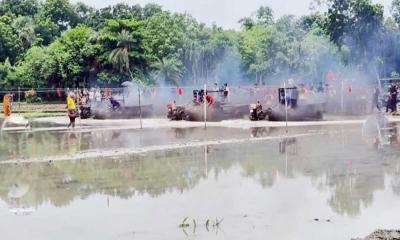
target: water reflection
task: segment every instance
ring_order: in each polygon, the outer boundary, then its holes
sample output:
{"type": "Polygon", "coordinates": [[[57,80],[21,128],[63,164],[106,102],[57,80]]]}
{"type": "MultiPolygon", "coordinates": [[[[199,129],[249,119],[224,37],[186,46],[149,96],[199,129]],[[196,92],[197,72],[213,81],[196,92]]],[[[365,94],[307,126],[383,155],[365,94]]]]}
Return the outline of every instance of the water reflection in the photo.
{"type": "MultiPolygon", "coordinates": [[[[279,179],[287,179],[299,181],[305,177],[309,179],[315,191],[326,192],[330,194],[325,205],[338,214],[354,217],[360,215],[364,209],[370,207],[374,202],[374,193],[378,191],[391,191],[399,196],[400,190],[400,162],[393,151],[385,156],[364,144],[358,132],[345,132],[345,137],[336,134],[328,135],[318,135],[302,138],[286,138],[279,141],[235,145],[207,146],[201,148],[155,153],[144,156],[134,156],[111,159],[102,159],[83,161],[71,161],[17,165],[5,163],[0,169],[0,198],[9,205],[10,211],[28,213],[40,208],[46,202],[58,207],[67,206],[77,199],[85,199],[94,194],[101,194],[123,199],[138,198],[146,194],[154,198],[170,193],[186,194],[197,187],[202,180],[211,179],[220,180],[223,172],[223,178],[228,180],[233,177],[234,169],[239,168],[243,179],[250,179],[262,186],[263,190],[271,189],[279,179]]],[[[55,141],[57,135],[49,133],[43,139],[43,144],[50,144],[50,151],[60,150],[73,152],[83,147],[86,134],[64,133],[61,140],[55,141]],[[54,137],[54,142],[48,140],[54,137]]],[[[110,133],[118,143],[124,133],[110,133]]],[[[31,134],[21,137],[25,141],[30,142],[31,134]]],[[[37,151],[33,147],[25,151],[37,151]]],[[[278,187],[272,190],[281,191],[278,187]]]]}
{"type": "MultiPolygon", "coordinates": [[[[129,130],[98,130],[91,131],[88,129],[81,132],[61,131],[54,131],[24,132],[5,132],[0,138],[0,161],[25,158],[37,158],[49,156],[64,155],[77,153],[81,151],[102,149],[131,148],[139,148],[145,146],[149,146],[182,143],[195,142],[206,140],[238,139],[249,138],[249,135],[254,138],[282,135],[284,130],[277,128],[259,128],[243,129],[221,128],[213,128],[211,127],[206,130],[202,128],[183,128],[161,129],[129,130]]],[[[303,129],[295,129],[293,133],[304,133],[311,130],[305,128],[303,129]]]]}
{"type": "Polygon", "coordinates": [[[260,127],[253,127],[255,128],[251,128],[251,137],[257,138],[262,137],[268,136],[272,132],[273,128],[260,127]]]}
{"type": "Polygon", "coordinates": [[[112,159],[76,162],[57,162],[50,164],[4,165],[0,170],[0,197],[11,205],[16,198],[36,208],[46,202],[59,207],[68,205],[76,198],[84,199],[92,194],[98,193],[126,199],[136,195],[146,194],[155,197],[176,189],[183,192],[194,187],[200,178],[204,177],[203,172],[198,170],[203,169],[203,161],[195,161],[204,155],[199,152],[183,154],[176,153],[167,153],[155,156],[142,158],[134,158],[127,161],[120,159],[112,159]],[[28,192],[22,195],[10,197],[9,193],[17,186],[26,185],[30,186],[28,192]]]}
{"type": "Polygon", "coordinates": [[[279,152],[282,154],[287,154],[285,153],[293,154],[293,155],[297,154],[297,138],[293,138],[293,137],[291,138],[286,138],[282,139],[279,143],[279,152]]]}
{"type": "MultiPolygon", "coordinates": [[[[18,132],[5,132],[0,138],[0,161],[18,158],[35,158],[47,156],[73,154],[80,151],[102,149],[129,148],[157,145],[180,143],[186,143],[191,141],[212,140],[216,140],[230,138],[249,138],[249,130],[244,129],[214,128],[211,127],[206,130],[202,128],[183,128],[161,129],[129,130],[101,130],[77,132],[63,131],[18,132]]],[[[257,129],[257,137],[265,136],[271,132],[271,130],[263,129],[257,129]]]]}

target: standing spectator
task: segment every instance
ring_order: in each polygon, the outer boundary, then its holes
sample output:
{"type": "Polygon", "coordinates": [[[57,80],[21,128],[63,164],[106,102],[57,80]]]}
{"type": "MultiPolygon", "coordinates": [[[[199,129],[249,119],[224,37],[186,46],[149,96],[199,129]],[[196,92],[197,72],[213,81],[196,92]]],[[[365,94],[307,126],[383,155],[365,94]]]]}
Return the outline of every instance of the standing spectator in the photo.
{"type": "Polygon", "coordinates": [[[5,118],[10,117],[12,110],[12,102],[13,98],[12,94],[6,94],[3,98],[3,111],[5,118]]]}
{"type": "Polygon", "coordinates": [[[57,96],[59,99],[60,100],[62,96],[62,90],[59,88],[56,89],[57,96]]]}
{"type": "Polygon", "coordinates": [[[100,89],[98,87],[95,92],[95,98],[96,102],[101,102],[102,100],[102,93],[100,89]]]}
{"type": "Polygon", "coordinates": [[[374,89],[372,103],[372,112],[374,111],[375,107],[380,111],[381,111],[381,108],[379,102],[380,91],[379,87],[375,87],[374,89]]]}
{"type": "Polygon", "coordinates": [[[322,82],[320,82],[318,86],[317,91],[319,93],[323,93],[324,92],[324,88],[322,82]]]}
{"type": "Polygon", "coordinates": [[[77,114],[77,110],[75,102],[75,95],[72,93],[70,93],[67,98],[67,110],[68,116],[70,120],[70,122],[67,127],[68,128],[73,127],[71,128],[75,128],[75,121],[77,114]]]}
{"type": "Polygon", "coordinates": [[[95,97],[95,90],[92,88],[91,88],[88,93],[88,98],[89,102],[88,103],[90,104],[94,101],[95,97]]]}
{"type": "Polygon", "coordinates": [[[390,108],[391,112],[392,113],[397,111],[397,96],[398,94],[396,85],[392,84],[391,84],[389,88],[389,94],[386,109],[386,111],[387,113],[390,108]]]}
{"type": "Polygon", "coordinates": [[[230,90],[227,83],[225,83],[223,89],[223,97],[224,101],[227,101],[229,97],[230,94],[230,90]]]}
{"type": "Polygon", "coordinates": [[[208,94],[206,96],[206,100],[208,104],[208,106],[212,108],[213,106],[214,108],[215,101],[213,96],[208,94]]]}
{"type": "Polygon", "coordinates": [[[218,83],[214,83],[214,87],[213,91],[218,92],[219,92],[220,89],[219,88],[218,83]]]}
{"type": "Polygon", "coordinates": [[[398,89],[396,85],[393,85],[393,87],[391,91],[391,97],[392,95],[391,101],[392,99],[391,103],[392,107],[392,112],[396,112],[397,110],[397,103],[398,89]]]}

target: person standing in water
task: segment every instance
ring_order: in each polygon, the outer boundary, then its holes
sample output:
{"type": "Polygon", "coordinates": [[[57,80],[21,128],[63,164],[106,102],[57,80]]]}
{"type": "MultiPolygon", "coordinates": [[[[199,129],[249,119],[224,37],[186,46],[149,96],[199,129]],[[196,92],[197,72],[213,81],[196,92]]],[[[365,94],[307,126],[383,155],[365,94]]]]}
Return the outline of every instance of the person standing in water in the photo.
{"type": "Polygon", "coordinates": [[[12,106],[12,95],[10,94],[6,94],[3,98],[3,111],[5,118],[7,118],[11,116],[12,106]]]}
{"type": "Polygon", "coordinates": [[[6,125],[6,122],[7,124],[9,118],[11,115],[12,99],[12,95],[10,94],[6,94],[3,98],[3,112],[5,119],[1,126],[0,127],[0,133],[6,125]]]}
{"type": "Polygon", "coordinates": [[[74,94],[72,92],[68,94],[67,101],[67,108],[68,116],[70,120],[70,122],[67,127],[68,128],[73,127],[71,128],[75,128],[75,120],[77,115],[77,111],[75,102],[74,98],[75,98],[74,94]]]}

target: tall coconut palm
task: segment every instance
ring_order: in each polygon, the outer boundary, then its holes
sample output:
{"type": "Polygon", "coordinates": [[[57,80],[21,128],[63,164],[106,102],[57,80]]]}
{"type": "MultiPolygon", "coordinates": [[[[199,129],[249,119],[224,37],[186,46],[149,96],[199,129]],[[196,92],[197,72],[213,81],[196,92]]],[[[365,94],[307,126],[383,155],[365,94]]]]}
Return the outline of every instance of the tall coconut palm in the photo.
{"type": "Polygon", "coordinates": [[[116,68],[122,73],[129,73],[132,78],[132,74],[130,68],[130,56],[133,46],[136,42],[131,33],[125,30],[123,30],[118,34],[117,38],[118,42],[117,43],[117,48],[111,51],[110,55],[109,56],[109,60],[114,66],[116,68]]]}
{"type": "Polygon", "coordinates": [[[172,57],[173,58],[163,58],[158,60],[153,66],[156,70],[157,75],[166,83],[171,83],[175,85],[179,85],[179,81],[182,75],[182,71],[181,69],[182,65],[181,61],[176,58],[172,57]]]}
{"type": "Polygon", "coordinates": [[[198,48],[199,48],[197,42],[188,40],[185,44],[183,49],[185,50],[184,57],[184,63],[192,78],[192,83],[197,84],[198,68],[198,64],[200,56],[198,48]]]}

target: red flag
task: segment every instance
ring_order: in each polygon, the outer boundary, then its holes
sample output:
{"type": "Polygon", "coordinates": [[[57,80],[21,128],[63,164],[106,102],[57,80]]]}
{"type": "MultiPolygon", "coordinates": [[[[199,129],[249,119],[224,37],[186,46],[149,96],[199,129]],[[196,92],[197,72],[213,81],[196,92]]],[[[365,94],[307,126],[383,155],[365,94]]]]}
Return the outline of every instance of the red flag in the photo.
{"type": "Polygon", "coordinates": [[[179,96],[183,96],[183,91],[182,87],[178,87],[177,90],[179,96]]]}

